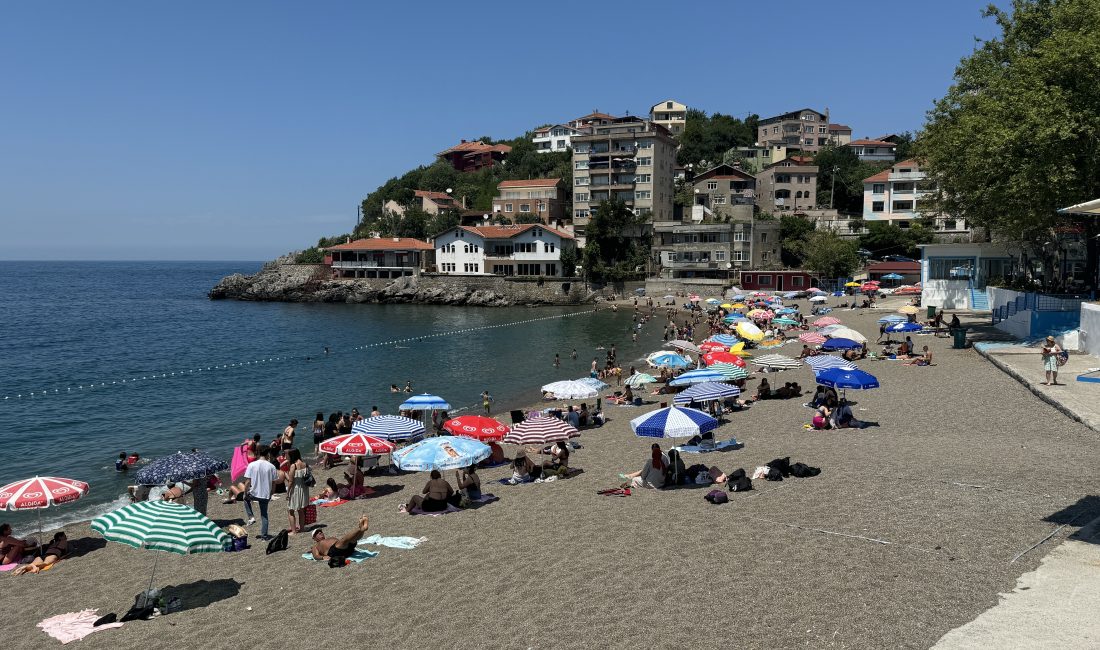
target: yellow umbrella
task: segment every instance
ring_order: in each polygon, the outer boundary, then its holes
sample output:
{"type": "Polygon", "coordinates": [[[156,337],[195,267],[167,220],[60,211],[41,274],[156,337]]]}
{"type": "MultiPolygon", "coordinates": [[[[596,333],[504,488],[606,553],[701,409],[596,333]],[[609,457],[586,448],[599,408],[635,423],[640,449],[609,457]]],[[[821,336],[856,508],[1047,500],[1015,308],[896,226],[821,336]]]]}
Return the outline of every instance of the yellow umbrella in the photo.
{"type": "Polygon", "coordinates": [[[898,309],[899,313],[910,315],[914,315],[920,313],[920,309],[915,306],[911,305],[907,305],[898,309]]]}
{"type": "Polygon", "coordinates": [[[723,309],[733,309],[734,307],[732,304],[728,303],[724,303],[719,306],[723,309]]]}
{"type": "Polygon", "coordinates": [[[849,282],[844,284],[844,286],[849,287],[857,287],[861,286],[861,284],[853,281],[854,282],[849,282]]]}
{"type": "Polygon", "coordinates": [[[764,337],[764,333],[754,324],[747,322],[738,322],[735,329],[738,335],[747,340],[754,341],[761,341],[764,337]]]}
{"type": "Polygon", "coordinates": [[[744,349],[745,343],[742,341],[734,345],[730,348],[729,353],[736,356],[747,357],[753,356],[752,354],[744,349]]]}
{"type": "Polygon", "coordinates": [[[742,303],[736,303],[732,305],[733,310],[734,309],[743,309],[747,306],[746,305],[742,303]]]}

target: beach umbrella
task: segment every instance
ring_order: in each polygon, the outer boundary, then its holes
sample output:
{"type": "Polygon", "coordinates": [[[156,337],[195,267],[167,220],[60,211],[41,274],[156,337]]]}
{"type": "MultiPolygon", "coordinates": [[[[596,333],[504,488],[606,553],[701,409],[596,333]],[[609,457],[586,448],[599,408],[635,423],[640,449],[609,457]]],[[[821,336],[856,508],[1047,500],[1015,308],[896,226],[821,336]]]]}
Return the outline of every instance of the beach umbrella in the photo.
{"type": "Polygon", "coordinates": [[[706,368],[719,373],[724,377],[726,381],[745,379],[750,375],[745,368],[737,365],[726,363],[715,363],[706,368]]]}
{"type": "Polygon", "coordinates": [[[773,319],[772,323],[778,325],[798,325],[798,321],[793,320],[788,318],[781,317],[779,318],[773,319]]]}
{"type": "Polygon", "coordinates": [[[464,468],[475,464],[491,455],[491,448],[482,442],[468,437],[450,436],[441,436],[426,439],[407,446],[395,452],[391,456],[395,465],[400,469],[410,471],[446,470],[464,468]]]}
{"type": "Polygon", "coordinates": [[[852,281],[844,284],[845,287],[859,287],[861,283],[852,281]]]}
{"type": "Polygon", "coordinates": [[[721,302],[717,299],[713,298],[709,298],[705,300],[706,303],[712,305],[717,305],[721,302]]]}
{"type": "Polygon", "coordinates": [[[832,325],[836,325],[840,324],[840,320],[834,317],[828,316],[816,319],[812,324],[816,327],[826,327],[832,325]]]}
{"type": "Polygon", "coordinates": [[[734,336],[727,334],[717,334],[708,338],[707,341],[717,342],[725,345],[728,347],[739,343],[739,339],[734,336]]]}
{"type": "Polygon", "coordinates": [[[550,383],[542,386],[541,391],[552,393],[557,399],[573,399],[592,398],[598,396],[598,391],[589,385],[576,380],[565,380],[550,383]]]}
{"type": "Polygon", "coordinates": [[[433,410],[448,410],[452,408],[450,404],[443,398],[425,393],[413,396],[398,406],[399,410],[427,411],[433,410]]]}
{"type": "Polygon", "coordinates": [[[804,359],[804,362],[816,372],[830,368],[839,368],[849,370],[853,370],[857,368],[853,363],[835,356],[825,355],[816,355],[804,359]]]}
{"type": "Polygon", "coordinates": [[[670,437],[689,437],[713,430],[718,426],[718,420],[703,412],[695,409],[672,406],[653,411],[632,419],[630,423],[632,429],[637,436],[661,438],[670,437]]]}
{"type": "Polygon", "coordinates": [[[786,299],[793,299],[798,297],[799,293],[797,292],[788,292],[782,295],[786,299]]]}
{"type": "Polygon", "coordinates": [[[821,349],[826,351],[839,350],[847,350],[861,347],[862,344],[853,340],[845,338],[831,338],[821,345],[821,349]]]}
{"type": "Polygon", "coordinates": [[[864,371],[856,369],[850,370],[839,368],[827,368],[816,373],[816,380],[820,384],[843,390],[851,389],[860,390],[879,388],[879,383],[876,377],[864,371]]]}
{"type": "Polygon", "coordinates": [[[177,453],[154,460],[137,472],[133,480],[139,485],[161,485],[204,478],[229,469],[229,463],[202,452],[177,453]]]}
{"type": "Polygon", "coordinates": [[[708,366],[717,363],[727,363],[743,367],[745,366],[745,361],[739,356],[723,351],[716,351],[703,355],[704,360],[708,366]]]}
{"type": "Polygon", "coordinates": [[[749,295],[759,297],[766,297],[770,295],[765,292],[759,291],[755,291],[757,292],[753,292],[749,295]]]}
{"type": "Polygon", "coordinates": [[[816,295],[808,299],[811,302],[816,302],[821,303],[827,301],[827,297],[823,295],[816,295]]]}
{"type": "Polygon", "coordinates": [[[521,445],[543,445],[579,436],[580,432],[574,427],[565,421],[555,417],[542,416],[529,418],[520,423],[514,425],[502,441],[506,443],[521,445]]]}
{"type": "Polygon", "coordinates": [[[800,335],[799,340],[805,343],[813,345],[819,345],[823,343],[827,340],[826,337],[819,333],[813,332],[808,332],[800,335]]]}
{"type": "Polygon", "coordinates": [[[910,315],[914,315],[919,313],[921,311],[915,306],[911,305],[907,305],[902,307],[897,310],[900,313],[910,315]]]}
{"type": "Polygon", "coordinates": [[[366,418],[352,424],[352,433],[360,433],[373,436],[387,440],[408,440],[424,435],[426,430],[422,423],[414,419],[401,416],[387,415],[380,415],[366,418]]]}
{"type": "Polygon", "coordinates": [[[692,364],[690,361],[681,355],[665,352],[660,352],[654,354],[647,358],[647,363],[654,367],[684,368],[692,364]]]}
{"type": "Polygon", "coordinates": [[[908,321],[907,317],[901,315],[895,314],[891,314],[879,319],[877,323],[884,324],[888,324],[903,323],[908,321]]]}
{"type": "Polygon", "coordinates": [[[638,387],[648,383],[655,383],[659,380],[652,375],[645,373],[636,373],[628,377],[624,382],[625,385],[633,387],[638,387]]]}
{"type": "Polygon", "coordinates": [[[731,306],[735,309],[742,309],[747,308],[745,304],[741,302],[737,302],[731,306]]]}
{"type": "Polygon", "coordinates": [[[775,354],[768,354],[755,359],[751,362],[755,365],[781,370],[797,368],[802,364],[797,360],[783,355],[775,354]]]}
{"type": "Polygon", "coordinates": [[[699,347],[701,352],[705,353],[714,352],[724,352],[729,350],[731,346],[715,341],[704,341],[699,347]]]}
{"type": "Polygon", "coordinates": [[[689,341],[681,340],[674,340],[666,343],[667,346],[690,352],[697,354],[701,352],[700,347],[689,341]]]}
{"type": "Polygon", "coordinates": [[[820,287],[812,287],[807,290],[807,291],[811,293],[824,293],[824,289],[823,291],[820,287]]]}
{"type": "Polygon", "coordinates": [[[867,338],[856,330],[843,326],[832,330],[827,334],[831,338],[844,338],[851,339],[860,343],[867,343],[867,338]]]}
{"type": "Polygon", "coordinates": [[[739,341],[731,346],[728,353],[735,355],[743,357],[748,357],[753,355],[745,349],[745,341],[739,341]]]}
{"type": "Polygon", "coordinates": [[[872,283],[866,283],[860,286],[860,291],[865,292],[873,292],[878,291],[879,287],[878,284],[872,283]]]}
{"type": "Polygon", "coordinates": [[[340,456],[356,456],[379,455],[392,452],[397,448],[395,444],[385,439],[360,433],[351,433],[331,438],[320,443],[319,449],[323,453],[340,456]]]}
{"type": "Polygon", "coordinates": [[[909,333],[923,330],[923,326],[917,323],[911,322],[900,322],[887,327],[887,332],[909,333]]]}
{"type": "Polygon", "coordinates": [[[0,510],[16,511],[21,510],[37,510],[37,516],[39,537],[42,531],[41,518],[41,510],[49,507],[70,503],[79,499],[89,491],[89,484],[78,480],[58,477],[41,477],[37,476],[11,483],[0,488],[0,510]]]}
{"type": "Polygon", "coordinates": [[[735,327],[735,331],[743,338],[750,341],[761,341],[764,337],[763,332],[754,324],[746,322],[738,322],[735,327]]]}
{"type": "Polygon", "coordinates": [[[735,397],[741,393],[740,389],[734,386],[728,384],[713,382],[696,384],[676,395],[674,399],[674,404],[679,405],[694,402],[705,402],[725,399],[729,397],[735,397]]]}
{"type": "Polygon", "coordinates": [[[663,299],[668,300],[672,300],[676,298],[676,296],[672,295],[667,295],[663,296],[663,299]]]}
{"type": "Polygon", "coordinates": [[[720,305],[721,308],[729,310],[729,309],[733,309],[734,307],[732,304],[728,303],[724,303],[720,305]]]}
{"type": "Polygon", "coordinates": [[[900,280],[904,279],[902,275],[895,273],[890,273],[883,276],[882,277],[883,280],[900,280]]]}
{"type": "Polygon", "coordinates": [[[787,315],[797,313],[798,309],[795,307],[785,307],[781,309],[775,311],[776,315],[787,315]]]}
{"type": "Polygon", "coordinates": [[[724,321],[727,323],[745,322],[750,320],[741,314],[736,313],[734,314],[730,314],[724,317],[724,321]]]}
{"type": "MultiPolygon", "coordinates": [[[[166,501],[143,501],[128,505],[94,519],[90,527],[109,541],[125,544],[134,547],[182,555],[221,552],[230,541],[230,536],[206,516],[187,506],[166,501]]],[[[160,554],[154,555],[154,562],[149,583],[149,590],[152,586],[160,554]]]]}
{"type": "Polygon", "coordinates": [[[610,388],[610,385],[597,378],[591,377],[582,377],[574,381],[576,381],[587,385],[593,388],[597,391],[602,391],[610,388]]]}
{"type": "Polygon", "coordinates": [[[732,300],[736,302],[741,302],[745,300],[746,296],[742,294],[738,294],[731,297],[731,301],[732,300]]]}
{"type": "Polygon", "coordinates": [[[847,327],[838,323],[822,327],[818,331],[818,333],[827,336],[831,335],[832,332],[843,329],[847,329],[847,327]]]}
{"type": "Polygon", "coordinates": [[[667,383],[672,386],[680,386],[706,382],[711,381],[725,381],[725,377],[720,373],[706,368],[685,372],[667,383]]]}
{"type": "Polygon", "coordinates": [[[698,302],[701,300],[700,296],[696,295],[693,294],[688,297],[688,300],[692,302],[698,302]]]}

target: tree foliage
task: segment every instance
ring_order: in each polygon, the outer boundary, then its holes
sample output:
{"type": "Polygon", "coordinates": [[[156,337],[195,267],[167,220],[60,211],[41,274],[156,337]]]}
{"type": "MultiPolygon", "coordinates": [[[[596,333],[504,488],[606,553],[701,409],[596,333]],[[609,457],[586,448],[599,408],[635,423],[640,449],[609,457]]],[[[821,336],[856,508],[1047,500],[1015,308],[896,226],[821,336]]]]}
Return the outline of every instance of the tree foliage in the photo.
{"type": "Polygon", "coordinates": [[[757,124],[758,116],[750,115],[743,121],[737,118],[719,113],[708,116],[705,112],[691,108],[687,112],[685,127],[679,138],[680,145],[677,156],[678,163],[682,165],[690,164],[699,165],[705,160],[707,168],[721,163],[726,152],[733,147],[753,145],[757,124]]]}
{"type": "Polygon", "coordinates": [[[791,215],[785,214],[780,217],[780,229],[779,234],[781,245],[781,260],[784,266],[792,268],[800,268],[803,264],[803,257],[806,239],[816,230],[814,222],[801,215],[791,215]]]}
{"type": "Polygon", "coordinates": [[[865,249],[874,257],[880,258],[886,255],[902,255],[915,258],[919,256],[918,244],[931,243],[934,235],[932,230],[920,223],[912,223],[909,229],[903,229],[891,223],[883,221],[868,221],[863,224],[869,231],[859,237],[859,247],[865,249]]]}
{"type": "Polygon", "coordinates": [[[840,212],[849,213],[863,213],[863,180],[889,167],[889,162],[861,162],[852,147],[827,145],[814,155],[814,164],[819,166],[817,203],[822,206],[832,206],[840,212]],[[835,196],[833,203],[829,202],[835,187],[835,196]]]}
{"type": "MultiPolygon", "coordinates": [[[[939,189],[935,207],[953,216],[1027,244],[1045,241],[1060,221],[1056,209],[1100,197],[1100,63],[1100,4],[1095,0],[1013,0],[1011,14],[990,4],[983,14],[995,20],[1001,31],[999,37],[984,42],[956,68],[954,83],[929,113],[927,123],[915,151],[939,189]]],[[[1096,277],[1096,224],[1086,221],[1090,277],[1096,277]]]]}
{"type": "Polygon", "coordinates": [[[647,238],[638,236],[647,218],[635,215],[622,201],[604,201],[592,216],[585,230],[586,241],[583,253],[584,266],[590,279],[595,282],[622,281],[636,277],[643,270],[648,258],[650,243],[647,238]]]}
{"type": "Polygon", "coordinates": [[[800,246],[803,259],[803,267],[828,278],[850,277],[852,273],[860,264],[860,260],[855,242],[842,239],[834,232],[830,230],[816,230],[807,236],[800,246]]]}

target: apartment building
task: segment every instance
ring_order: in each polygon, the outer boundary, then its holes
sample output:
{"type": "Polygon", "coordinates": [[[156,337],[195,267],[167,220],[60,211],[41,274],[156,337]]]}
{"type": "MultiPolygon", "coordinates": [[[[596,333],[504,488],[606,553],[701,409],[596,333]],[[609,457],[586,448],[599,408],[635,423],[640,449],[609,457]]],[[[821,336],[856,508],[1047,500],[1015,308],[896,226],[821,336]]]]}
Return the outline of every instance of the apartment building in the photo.
{"type": "Polygon", "coordinates": [[[565,218],[565,191],[560,178],[545,179],[511,180],[498,183],[498,195],[493,198],[492,209],[493,213],[502,215],[513,219],[522,214],[536,214],[544,224],[561,223],[565,218]]]}
{"type": "Polygon", "coordinates": [[[511,151],[511,146],[500,144],[493,145],[484,143],[480,141],[471,141],[461,140],[460,144],[436,154],[437,158],[447,161],[457,170],[463,172],[475,171],[485,167],[491,167],[503,161],[511,151]]]}
{"type": "Polygon", "coordinates": [[[588,127],[579,129],[566,125],[557,124],[539,128],[533,131],[532,140],[538,153],[564,152],[570,149],[572,138],[587,131],[588,127]]]}
{"type": "Polygon", "coordinates": [[[783,144],[773,144],[768,146],[761,145],[738,147],[734,149],[741,156],[740,160],[742,169],[755,175],[774,162],[785,159],[787,155],[787,147],[783,144]]]}
{"type": "Polygon", "coordinates": [[[674,137],[678,137],[683,131],[686,124],[687,106],[674,100],[666,100],[652,106],[650,112],[650,121],[666,128],[674,137]]]}
{"type": "Polygon", "coordinates": [[[815,152],[830,142],[830,125],[828,115],[808,108],[762,119],[758,124],[757,145],[781,144],[792,150],[800,149],[804,151],[815,152]]]}
{"type": "Polygon", "coordinates": [[[813,164],[811,158],[803,156],[790,156],[782,160],[772,164],[756,175],[756,203],[761,212],[776,215],[783,213],[793,213],[815,208],[817,204],[817,185],[819,168],[813,164]]]}
{"type": "Polygon", "coordinates": [[[837,145],[844,145],[850,143],[852,140],[852,130],[850,126],[839,124],[828,124],[828,131],[831,143],[837,145]]]}
{"type": "Polygon", "coordinates": [[[851,141],[848,145],[854,152],[861,161],[874,162],[894,162],[897,145],[895,143],[883,140],[871,139],[860,139],[851,141]]]}
{"type": "Polygon", "coordinates": [[[675,154],[677,145],[668,130],[658,124],[635,117],[623,117],[606,124],[593,126],[593,133],[573,138],[573,221],[579,245],[583,247],[584,231],[592,215],[601,203],[614,199],[622,200],[635,214],[648,216],[651,220],[671,220],[673,211],[675,154]]]}
{"type": "Polygon", "coordinates": [[[908,229],[914,221],[928,217],[934,217],[934,228],[938,235],[968,235],[971,229],[964,220],[941,214],[921,214],[921,200],[928,200],[934,188],[930,185],[926,175],[917,161],[911,159],[896,163],[886,170],[864,179],[864,199],[863,218],[865,222],[888,221],[904,229],[908,229]]]}
{"type": "Polygon", "coordinates": [[[591,113],[568,122],[567,126],[579,130],[583,130],[591,127],[608,125],[620,118],[595,110],[591,113]]]}
{"type": "Polygon", "coordinates": [[[539,224],[502,225],[458,226],[434,237],[435,256],[438,272],[446,274],[471,275],[538,276],[561,277],[563,269],[560,260],[562,249],[575,247],[574,237],[567,232],[539,224]]]}

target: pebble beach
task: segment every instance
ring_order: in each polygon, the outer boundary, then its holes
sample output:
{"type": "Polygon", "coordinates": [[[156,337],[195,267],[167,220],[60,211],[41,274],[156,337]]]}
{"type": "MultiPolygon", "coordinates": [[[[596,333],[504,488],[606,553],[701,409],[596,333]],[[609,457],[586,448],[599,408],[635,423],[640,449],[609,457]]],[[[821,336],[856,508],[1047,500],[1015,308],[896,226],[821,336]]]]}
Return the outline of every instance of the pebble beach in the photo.
{"type": "MultiPolygon", "coordinates": [[[[754,482],[754,491],[731,494],[729,504],[713,505],[702,499],[710,487],[634,491],[630,497],[600,497],[596,491],[620,485],[619,473],[639,470],[653,441],[634,436],[628,422],[671,396],[648,396],[644,407],[604,406],[607,425],[584,431],[570,464],[585,471],[576,477],[549,483],[508,486],[494,483],[510,475],[508,467],[481,470],[483,489],[501,499],[477,509],[436,517],[401,514],[397,507],[424,486],[425,473],[367,478],[378,495],[319,511],[319,522],[329,535],[346,533],[363,513],[370,515],[370,533],[428,538],[412,550],[378,548],[378,556],[340,569],[300,558],[310,545],[308,535],[292,536],[288,551],[265,556],[261,541],[245,552],[160,557],[155,586],[182,599],[183,611],[90,635],[79,644],[85,648],[143,648],[167,645],[246,647],[280,642],[290,647],[360,645],[391,648],[456,647],[516,648],[784,646],[793,647],[923,648],[990,607],[1054,546],[1038,543],[1065,523],[1055,542],[1100,514],[1094,496],[1100,458],[1094,432],[1062,415],[970,350],[950,350],[950,339],[921,334],[913,339],[934,351],[935,366],[914,368],[897,361],[861,361],[858,366],[880,378],[881,389],[848,392],[858,418],[879,423],[868,429],[816,431],[803,428],[812,414],[801,399],[764,401],[727,417],[715,437],[744,443],[739,449],[684,458],[730,471],[785,457],[822,469],[819,477],[754,482]]],[[[10,648],[56,647],[34,624],[46,617],[87,608],[123,614],[147,585],[153,554],[104,541],[84,523],[66,527],[70,539],[87,551],[39,575],[1,576],[4,612],[0,629],[10,648]]],[[[905,302],[887,298],[875,309],[831,313],[875,341],[879,319],[905,302]]],[[[243,507],[211,499],[209,514],[218,524],[243,523],[243,507]]],[[[796,380],[812,392],[813,372],[806,366],[766,376],[772,383],[796,380]]],[[[271,502],[271,532],[286,526],[284,499],[271,502]]],[[[660,339],[661,310],[646,328],[646,340],[660,339]]],[[[791,343],[775,351],[796,357],[802,344],[791,343]]],[[[344,468],[316,472],[319,485],[344,468]]]]}

